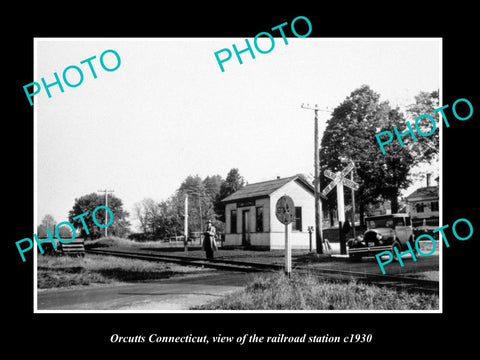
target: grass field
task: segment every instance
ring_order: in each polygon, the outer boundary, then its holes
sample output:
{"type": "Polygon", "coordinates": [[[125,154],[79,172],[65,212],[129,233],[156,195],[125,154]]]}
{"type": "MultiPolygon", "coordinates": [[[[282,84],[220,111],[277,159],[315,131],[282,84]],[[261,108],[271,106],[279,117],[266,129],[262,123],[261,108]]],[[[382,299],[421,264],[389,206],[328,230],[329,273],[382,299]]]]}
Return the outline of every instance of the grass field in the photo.
{"type": "MultiPolygon", "coordinates": [[[[439,295],[414,294],[355,282],[345,283],[326,282],[312,275],[302,275],[293,273],[290,279],[281,272],[264,275],[259,275],[246,287],[241,291],[197,308],[203,310],[439,310],[439,295]]],[[[66,256],[38,256],[38,288],[42,289],[122,282],[145,281],[186,274],[207,272],[212,270],[165,263],[122,258],[108,256],[87,254],[84,258],[73,258],[66,256]]],[[[148,249],[154,250],[179,245],[174,245],[157,241],[145,242],[136,242],[131,240],[111,237],[87,242],[86,247],[108,247],[148,249]]],[[[245,255],[252,259],[259,257],[264,260],[274,256],[275,252],[249,252],[245,255]]],[[[434,279],[438,280],[438,271],[428,271],[424,273],[416,273],[417,277],[434,279]]],[[[232,250],[222,250],[223,257],[228,258],[233,255],[232,250]]],[[[192,255],[205,256],[201,250],[188,252],[192,255]]],[[[239,258],[237,250],[234,257],[239,258]]]]}
{"type": "Polygon", "coordinates": [[[243,290],[195,309],[200,310],[438,310],[439,304],[438,295],[412,294],[379,287],[351,282],[347,284],[343,283],[337,283],[325,282],[313,276],[293,274],[291,278],[286,277],[282,272],[259,276],[243,290]]]}
{"type": "Polygon", "coordinates": [[[154,262],[108,256],[88,254],[84,257],[54,256],[39,256],[37,263],[37,285],[38,289],[68,287],[82,285],[101,284],[151,280],[167,278],[172,276],[203,272],[212,270],[166,263],[154,262]]]}

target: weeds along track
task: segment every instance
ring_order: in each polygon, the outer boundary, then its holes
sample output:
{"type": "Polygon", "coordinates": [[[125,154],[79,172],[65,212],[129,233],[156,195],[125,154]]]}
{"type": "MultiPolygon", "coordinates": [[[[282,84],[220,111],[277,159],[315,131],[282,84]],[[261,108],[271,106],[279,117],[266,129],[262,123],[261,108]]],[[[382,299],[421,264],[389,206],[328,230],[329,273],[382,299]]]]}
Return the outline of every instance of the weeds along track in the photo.
{"type": "MultiPolygon", "coordinates": [[[[344,270],[310,268],[303,266],[294,266],[293,269],[296,273],[313,275],[321,277],[323,280],[345,282],[354,281],[406,291],[439,294],[439,281],[420,279],[409,277],[374,274],[344,270]]],[[[248,272],[258,272],[277,271],[285,269],[283,265],[231,260],[215,259],[209,260],[201,258],[175,255],[155,254],[140,252],[120,250],[94,249],[85,249],[86,253],[121,257],[151,261],[171,262],[183,265],[196,266],[221,270],[248,272]]]]}

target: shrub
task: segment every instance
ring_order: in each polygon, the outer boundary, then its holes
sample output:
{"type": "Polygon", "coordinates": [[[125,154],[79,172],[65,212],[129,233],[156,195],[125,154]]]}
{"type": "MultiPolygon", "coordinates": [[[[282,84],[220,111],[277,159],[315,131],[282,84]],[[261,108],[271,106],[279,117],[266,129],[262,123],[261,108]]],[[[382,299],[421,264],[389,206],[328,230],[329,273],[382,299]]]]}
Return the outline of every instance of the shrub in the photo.
{"type": "Polygon", "coordinates": [[[243,290],[201,307],[198,309],[255,310],[438,310],[438,295],[413,294],[381,287],[354,282],[346,283],[327,282],[313,275],[292,274],[290,278],[281,272],[271,275],[261,275],[256,278],[243,290]]]}

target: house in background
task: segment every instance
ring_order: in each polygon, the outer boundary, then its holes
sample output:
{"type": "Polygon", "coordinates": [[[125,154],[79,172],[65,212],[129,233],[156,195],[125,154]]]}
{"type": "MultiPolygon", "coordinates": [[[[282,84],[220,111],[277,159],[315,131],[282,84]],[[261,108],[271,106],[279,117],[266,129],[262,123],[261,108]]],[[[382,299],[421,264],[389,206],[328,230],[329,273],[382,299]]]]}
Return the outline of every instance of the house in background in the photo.
{"type": "MultiPolygon", "coordinates": [[[[286,195],[292,197],[295,207],[295,221],[289,225],[290,237],[292,248],[304,248],[308,249],[310,245],[308,227],[315,227],[314,190],[313,186],[301,175],[297,175],[289,177],[249,184],[222,200],[225,204],[225,246],[244,246],[267,249],[284,249],[285,241],[285,226],[279,222],[275,214],[276,203],[281,196],[286,195]]],[[[315,230],[314,228],[312,246],[315,250],[315,230]]]]}
{"type": "Polygon", "coordinates": [[[436,177],[437,185],[432,186],[430,182],[431,174],[427,174],[426,187],[422,187],[416,190],[405,198],[407,202],[407,211],[410,215],[412,219],[412,223],[414,227],[424,225],[437,227],[439,224],[439,190],[438,181],[439,177],[436,177]]]}

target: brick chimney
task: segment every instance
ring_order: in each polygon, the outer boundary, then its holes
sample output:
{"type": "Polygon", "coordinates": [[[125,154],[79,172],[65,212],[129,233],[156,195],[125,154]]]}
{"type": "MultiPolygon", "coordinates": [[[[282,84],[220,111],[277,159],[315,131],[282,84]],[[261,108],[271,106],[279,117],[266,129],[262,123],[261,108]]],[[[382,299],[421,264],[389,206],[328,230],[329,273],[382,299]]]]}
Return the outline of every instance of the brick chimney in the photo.
{"type": "Polygon", "coordinates": [[[432,174],[428,173],[426,175],[426,186],[429,187],[431,186],[431,175],[432,174]]]}

